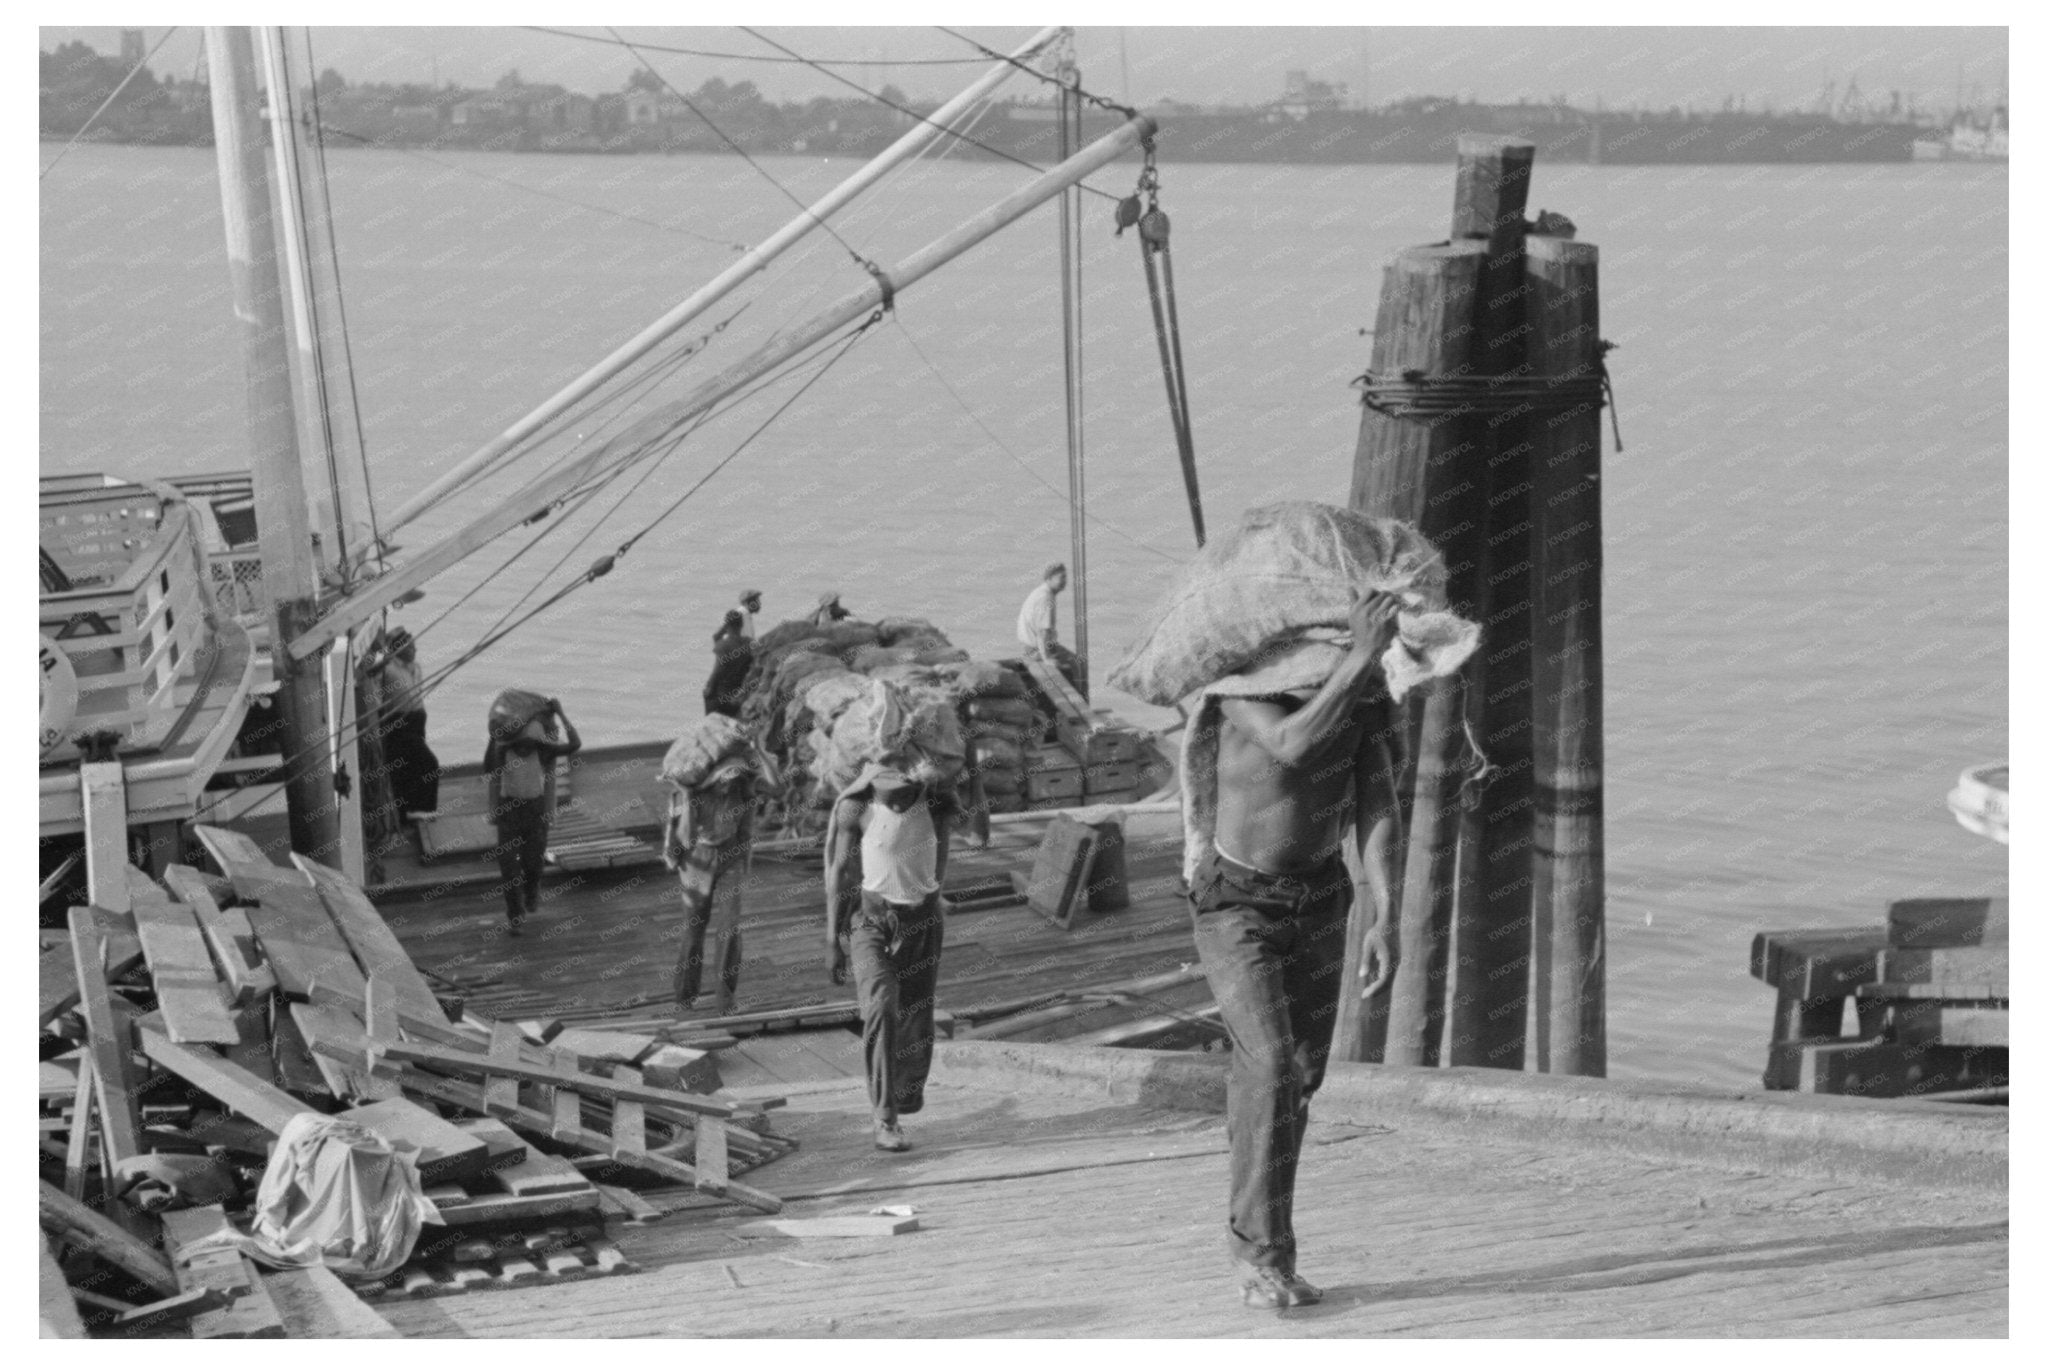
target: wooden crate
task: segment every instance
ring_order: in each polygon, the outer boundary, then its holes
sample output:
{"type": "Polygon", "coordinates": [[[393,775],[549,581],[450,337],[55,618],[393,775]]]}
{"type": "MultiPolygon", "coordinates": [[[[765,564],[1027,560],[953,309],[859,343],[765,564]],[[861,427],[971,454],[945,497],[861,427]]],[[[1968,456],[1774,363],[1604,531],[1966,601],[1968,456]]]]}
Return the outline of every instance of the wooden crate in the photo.
{"type": "Polygon", "coordinates": [[[1026,773],[1024,794],[1030,807],[1037,808],[1036,803],[1043,801],[1071,802],[1083,795],[1082,771],[1078,767],[1026,773]]]}
{"type": "Polygon", "coordinates": [[[1035,746],[1026,754],[1024,766],[1026,773],[1074,770],[1079,770],[1081,764],[1063,745],[1054,743],[1035,746]]]}
{"type": "Polygon", "coordinates": [[[1135,761],[1095,763],[1082,770],[1082,790],[1089,795],[1114,791],[1121,792],[1136,787],[1139,777],[1139,766],[1135,761]]]}

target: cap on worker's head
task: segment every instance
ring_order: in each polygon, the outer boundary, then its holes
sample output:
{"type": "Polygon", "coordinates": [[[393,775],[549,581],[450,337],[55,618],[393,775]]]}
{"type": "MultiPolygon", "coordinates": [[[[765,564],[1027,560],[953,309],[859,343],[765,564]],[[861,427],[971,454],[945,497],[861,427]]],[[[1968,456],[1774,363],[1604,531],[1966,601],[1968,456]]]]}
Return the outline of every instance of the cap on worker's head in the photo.
{"type": "Polygon", "coordinates": [[[759,589],[750,588],[740,593],[740,600],[743,602],[753,599],[759,599],[762,595],[759,589]]]}
{"type": "Polygon", "coordinates": [[[397,650],[413,643],[413,637],[405,627],[399,626],[390,631],[386,639],[387,647],[393,650],[397,650]]]}
{"type": "Polygon", "coordinates": [[[1066,567],[1063,563],[1055,562],[1045,566],[1042,577],[1049,579],[1057,575],[1065,575],[1066,567]]]}

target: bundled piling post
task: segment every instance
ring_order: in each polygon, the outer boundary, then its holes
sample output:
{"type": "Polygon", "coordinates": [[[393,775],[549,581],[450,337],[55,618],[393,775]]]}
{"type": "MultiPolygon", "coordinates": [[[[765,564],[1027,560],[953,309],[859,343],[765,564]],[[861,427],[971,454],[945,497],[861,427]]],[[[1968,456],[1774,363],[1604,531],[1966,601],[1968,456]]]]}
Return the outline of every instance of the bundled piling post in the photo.
{"type": "MultiPolygon", "coordinates": [[[[1598,403],[1590,400],[1547,416],[1536,424],[1531,548],[1536,567],[1533,583],[1534,770],[1536,811],[1533,881],[1538,957],[1535,1064],[1544,1071],[1605,1076],[1604,957],[1603,694],[1601,623],[1602,524],[1600,495],[1601,419],[1598,403]]],[[[1527,240],[1529,354],[1537,372],[1561,379],[1596,381],[1603,368],[1598,316],[1597,247],[1560,237],[1531,235],[1527,240]]]]}
{"type": "MultiPolygon", "coordinates": [[[[1397,967],[1390,991],[1369,1003],[1384,1010],[1382,1058],[1390,1064],[1434,1064],[1444,1012],[1445,966],[1458,821],[1456,811],[1457,728],[1455,679],[1429,686],[1423,702],[1420,734],[1410,740],[1412,788],[1402,796],[1408,834],[1402,864],[1396,867],[1397,967]]],[[[1407,420],[1367,408],[1362,417],[1349,506],[1363,513],[1413,522],[1453,563],[1475,564],[1483,510],[1477,481],[1464,476],[1467,418],[1407,420]]],[[[1474,240],[1403,250],[1385,270],[1372,351],[1372,373],[1460,373],[1467,369],[1483,244],[1474,240]]],[[[1339,1060],[1373,1060],[1374,1023],[1349,984],[1341,998],[1332,1056],[1339,1060]]],[[[1353,904],[1346,962],[1348,983],[1356,983],[1364,935],[1374,909],[1363,901],[1353,904]]],[[[1464,601],[1473,586],[1453,568],[1453,598],[1464,601]]]]}
{"type": "MultiPolygon", "coordinates": [[[[1482,625],[1483,641],[1464,678],[1465,721],[1490,767],[1490,777],[1461,808],[1459,887],[1453,910],[1450,1004],[1445,1062],[1519,1069],[1524,1063],[1532,904],[1530,872],[1534,822],[1531,721],[1528,416],[1512,407],[1474,414],[1467,467],[1480,486],[1484,504],[1471,597],[1460,599],[1482,625]]],[[[1524,214],[1533,164],[1534,144],[1504,137],[1460,138],[1452,236],[1484,242],[1470,351],[1472,375],[1526,375],[1524,214]]]]}

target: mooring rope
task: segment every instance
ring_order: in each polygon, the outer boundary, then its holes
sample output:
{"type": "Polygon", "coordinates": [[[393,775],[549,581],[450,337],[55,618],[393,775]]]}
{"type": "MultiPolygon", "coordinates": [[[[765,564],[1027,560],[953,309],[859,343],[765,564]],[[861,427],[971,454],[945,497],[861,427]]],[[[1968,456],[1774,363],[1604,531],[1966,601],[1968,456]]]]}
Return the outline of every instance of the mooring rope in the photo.
{"type": "Polygon", "coordinates": [[[1368,371],[1351,382],[1361,390],[1365,407],[1398,420],[1442,421],[1467,416],[1484,416],[1497,423],[1522,414],[1556,414],[1608,408],[1617,452],[1623,451],[1612,382],[1603,357],[1615,344],[1603,341],[1591,370],[1569,375],[1431,375],[1411,369],[1394,376],[1368,371]]]}

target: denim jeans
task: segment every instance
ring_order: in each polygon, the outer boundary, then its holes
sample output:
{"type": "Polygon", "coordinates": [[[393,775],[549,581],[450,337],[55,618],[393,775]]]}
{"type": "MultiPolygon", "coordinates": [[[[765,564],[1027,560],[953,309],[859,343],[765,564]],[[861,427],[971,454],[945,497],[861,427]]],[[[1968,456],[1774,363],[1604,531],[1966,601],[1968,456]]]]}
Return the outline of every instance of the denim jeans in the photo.
{"type": "Polygon", "coordinates": [[[711,937],[713,965],[717,978],[717,1001],[721,1012],[730,1012],[735,1002],[741,963],[741,893],[746,871],[749,840],[737,840],[725,846],[703,842],[693,845],[682,858],[679,875],[685,920],[684,933],[675,970],[674,987],[679,1006],[694,1001],[701,986],[707,934],[711,937]]]}
{"type": "Polygon", "coordinates": [[[509,921],[515,925],[538,908],[538,897],[552,815],[545,797],[503,800],[494,817],[499,842],[496,853],[509,921]]]}
{"type": "Polygon", "coordinates": [[[1234,1258],[1251,1265],[1293,1269],[1295,1253],[1292,1213],[1294,1185],[1310,1099],[1321,1084],[1331,1044],[1341,985],[1351,887],[1348,871],[1339,857],[1298,878],[1273,876],[1211,853],[1198,867],[1190,889],[1196,946],[1232,1045],[1228,1083],[1227,1126],[1232,1155],[1228,1244],[1234,1258]]]}
{"type": "Polygon", "coordinates": [[[944,933],[943,915],[936,892],[917,905],[895,903],[864,890],[850,930],[850,953],[862,1023],[864,1055],[870,1103],[877,1118],[887,1120],[920,1111],[934,1047],[934,1000],[944,933]]]}

